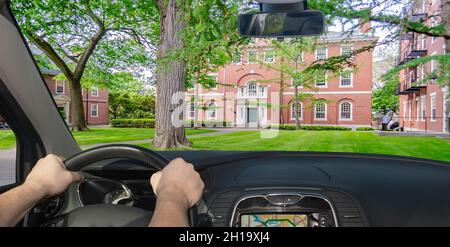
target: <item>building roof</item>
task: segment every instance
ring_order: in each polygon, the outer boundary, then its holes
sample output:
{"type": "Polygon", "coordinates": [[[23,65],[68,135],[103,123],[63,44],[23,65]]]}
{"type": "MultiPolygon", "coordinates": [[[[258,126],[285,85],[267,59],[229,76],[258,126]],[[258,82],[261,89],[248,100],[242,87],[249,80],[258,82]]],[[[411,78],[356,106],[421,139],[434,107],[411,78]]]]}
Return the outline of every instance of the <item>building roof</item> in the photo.
{"type": "Polygon", "coordinates": [[[42,74],[51,75],[55,75],[55,76],[60,74],[62,73],[58,70],[51,69],[47,68],[40,68],[40,70],[42,74]]]}
{"type": "Polygon", "coordinates": [[[377,40],[378,38],[374,36],[370,35],[366,33],[356,32],[348,33],[332,31],[329,31],[322,35],[321,40],[325,41],[329,41],[334,42],[332,41],[338,42],[345,41],[364,40],[377,40]]]}

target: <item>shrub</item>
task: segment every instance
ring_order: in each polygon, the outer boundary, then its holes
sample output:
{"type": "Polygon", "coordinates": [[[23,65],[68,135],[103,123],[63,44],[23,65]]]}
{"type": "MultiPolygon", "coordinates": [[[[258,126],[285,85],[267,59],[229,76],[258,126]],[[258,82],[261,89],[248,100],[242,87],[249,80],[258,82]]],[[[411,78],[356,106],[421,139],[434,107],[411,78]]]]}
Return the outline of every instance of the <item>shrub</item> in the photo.
{"type": "Polygon", "coordinates": [[[367,127],[359,127],[355,129],[357,130],[355,131],[373,131],[374,129],[375,128],[367,127]]]}
{"type": "MultiPolygon", "coordinates": [[[[351,131],[352,129],[348,127],[338,126],[303,126],[302,124],[301,129],[301,130],[320,131],[351,131]]],[[[281,124],[283,125],[279,125],[279,129],[282,130],[296,130],[296,126],[292,124],[281,124]]]]}
{"type": "MultiPolygon", "coordinates": [[[[232,127],[231,122],[227,121],[202,121],[201,124],[202,127],[216,128],[219,127],[232,127]]],[[[185,127],[194,127],[194,120],[189,120],[185,122],[185,127]]]]}
{"type": "Polygon", "coordinates": [[[132,128],[154,128],[155,126],[155,120],[153,119],[113,119],[112,121],[111,119],[111,124],[113,127],[132,128]]]}
{"type": "Polygon", "coordinates": [[[155,95],[142,95],[135,93],[109,93],[109,119],[150,119],[155,117],[155,95]]]}

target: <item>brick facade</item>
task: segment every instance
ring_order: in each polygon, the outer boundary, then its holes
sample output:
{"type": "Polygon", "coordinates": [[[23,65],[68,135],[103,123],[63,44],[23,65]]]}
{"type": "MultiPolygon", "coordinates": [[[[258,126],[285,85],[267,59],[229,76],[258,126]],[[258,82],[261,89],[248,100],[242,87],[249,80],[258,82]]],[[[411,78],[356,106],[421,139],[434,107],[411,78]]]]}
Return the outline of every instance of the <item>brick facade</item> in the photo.
{"type": "MultiPolygon", "coordinates": [[[[107,89],[97,88],[99,89],[86,90],[88,89],[83,89],[83,103],[86,120],[88,125],[105,125],[109,123],[108,116],[108,102],[109,94],[107,89]]],[[[49,70],[44,70],[43,75],[48,88],[52,95],[58,108],[63,109],[66,114],[66,122],[70,125],[72,119],[71,112],[71,107],[70,100],[71,102],[70,89],[68,83],[64,81],[57,81],[53,79],[60,72],[49,70]]]]}
{"type": "MultiPolygon", "coordinates": [[[[400,126],[403,126],[405,130],[418,131],[443,132],[449,132],[450,126],[449,119],[450,115],[449,111],[448,86],[442,87],[436,83],[435,79],[427,79],[427,76],[433,71],[437,70],[439,66],[438,62],[434,61],[425,64],[409,68],[401,71],[400,75],[401,83],[398,89],[398,93],[400,96],[399,113],[400,111],[400,126]]],[[[401,41],[400,58],[399,63],[402,64],[421,56],[427,56],[445,54],[445,48],[444,37],[433,38],[425,35],[414,33],[410,33],[401,41]]],[[[412,18],[424,18],[429,27],[441,21],[439,16],[441,1],[437,0],[433,1],[424,0],[417,2],[416,6],[412,9],[412,18]],[[428,16],[438,16],[434,20],[428,16]]]]}
{"type": "MultiPolygon", "coordinates": [[[[283,93],[281,101],[284,107],[268,107],[272,105],[280,105],[280,72],[263,64],[266,63],[278,63],[280,58],[276,57],[271,58],[272,49],[268,40],[256,39],[254,44],[242,49],[242,56],[241,61],[236,61],[227,65],[211,75],[217,77],[217,87],[212,89],[199,86],[198,90],[189,88],[186,97],[187,107],[184,119],[191,120],[195,117],[193,98],[198,94],[197,121],[226,121],[237,127],[263,127],[264,125],[281,123],[288,124],[295,124],[295,119],[291,115],[291,110],[294,93],[294,88],[290,78],[285,80],[283,86],[283,93]],[[257,57],[260,62],[252,63],[252,57],[257,57]]],[[[365,126],[371,126],[372,66],[372,54],[367,51],[356,56],[357,68],[347,80],[341,80],[340,75],[327,74],[326,84],[322,86],[317,85],[314,89],[300,88],[300,92],[308,92],[314,95],[315,99],[326,99],[325,105],[316,106],[308,100],[302,101],[300,123],[304,125],[332,125],[356,127],[365,126]]],[[[341,55],[342,48],[347,47],[354,50],[368,45],[377,39],[361,33],[356,35],[344,42],[340,33],[330,32],[321,41],[320,47],[326,48],[327,57],[337,56],[341,55]]],[[[316,60],[316,52],[302,54],[306,65],[316,60]]]]}

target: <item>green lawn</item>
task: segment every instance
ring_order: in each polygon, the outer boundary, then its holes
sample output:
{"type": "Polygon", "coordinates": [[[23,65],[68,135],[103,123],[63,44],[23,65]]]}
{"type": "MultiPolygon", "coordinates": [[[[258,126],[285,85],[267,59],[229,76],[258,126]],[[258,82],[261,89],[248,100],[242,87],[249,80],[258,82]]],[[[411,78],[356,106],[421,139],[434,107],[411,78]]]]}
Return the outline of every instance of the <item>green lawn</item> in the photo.
{"type": "Polygon", "coordinates": [[[11,130],[0,130],[0,149],[7,149],[11,148],[15,146],[15,137],[11,130]]]}
{"type": "MultiPolygon", "coordinates": [[[[154,129],[138,128],[91,128],[91,130],[86,132],[74,132],[73,134],[79,145],[84,145],[100,143],[105,143],[118,142],[138,140],[149,139],[153,138],[154,134],[154,129]]],[[[187,135],[199,134],[204,133],[214,132],[214,130],[202,129],[196,129],[198,130],[190,129],[186,130],[187,135]]]]}
{"type": "MultiPolygon", "coordinates": [[[[90,131],[80,132],[74,132],[73,134],[75,138],[80,145],[94,144],[99,143],[124,142],[123,141],[141,140],[153,138],[154,134],[154,129],[134,128],[91,128],[90,131]]],[[[7,130],[2,130],[0,133],[0,149],[7,149],[15,147],[15,138],[11,131],[7,130]]],[[[196,130],[192,129],[187,129],[187,135],[190,135],[203,133],[214,132],[214,130],[200,129],[196,130]]]]}
{"type": "MultiPolygon", "coordinates": [[[[433,137],[393,137],[379,136],[373,132],[328,131],[280,131],[276,138],[268,139],[264,139],[260,138],[260,132],[255,132],[237,132],[218,136],[198,137],[190,138],[194,145],[193,149],[206,150],[273,150],[296,151],[318,151],[372,153],[410,156],[448,161],[450,161],[450,140],[433,137]]],[[[149,144],[143,144],[140,146],[149,147],[149,144]]]]}

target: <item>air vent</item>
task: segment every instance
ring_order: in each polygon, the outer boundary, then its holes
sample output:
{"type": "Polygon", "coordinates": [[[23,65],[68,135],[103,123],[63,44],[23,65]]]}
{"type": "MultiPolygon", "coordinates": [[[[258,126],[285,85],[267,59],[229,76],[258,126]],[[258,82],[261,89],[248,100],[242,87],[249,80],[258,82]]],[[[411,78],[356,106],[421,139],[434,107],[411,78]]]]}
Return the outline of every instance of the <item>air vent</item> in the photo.
{"type": "Polygon", "coordinates": [[[352,199],[346,195],[342,193],[334,191],[326,191],[328,196],[333,202],[336,209],[340,226],[345,227],[360,227],[367,226],[360,211],[356,206],[352,199]]]}

